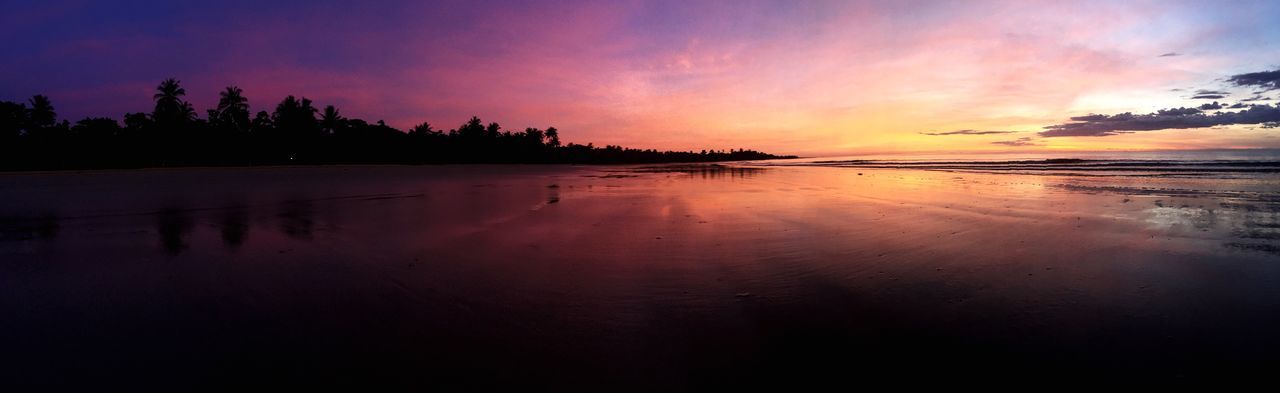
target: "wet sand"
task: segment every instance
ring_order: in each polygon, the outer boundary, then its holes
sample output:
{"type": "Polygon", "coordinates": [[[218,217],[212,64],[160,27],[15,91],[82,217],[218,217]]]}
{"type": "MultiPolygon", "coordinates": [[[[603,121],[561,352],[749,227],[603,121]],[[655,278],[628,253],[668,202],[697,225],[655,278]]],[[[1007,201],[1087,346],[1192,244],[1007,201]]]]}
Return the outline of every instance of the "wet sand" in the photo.
{"type": "Polygon", "coordinates": [[[485,166],[244,168],[0,174],[0,338],[3,384],[32,387],[127,386],[174,389],[282,386],[367,387],[370,383],[472,389],[520,387],[561,390],[691,390],[732,386],[789,388],[882,381],[1176,381],[1218,378],[1262,379],[1280,359],[1280,191],[1274,174],[1235,179],[1101,177],[953,172],[887,168],[700,166],[644,167],[485,166]]]}

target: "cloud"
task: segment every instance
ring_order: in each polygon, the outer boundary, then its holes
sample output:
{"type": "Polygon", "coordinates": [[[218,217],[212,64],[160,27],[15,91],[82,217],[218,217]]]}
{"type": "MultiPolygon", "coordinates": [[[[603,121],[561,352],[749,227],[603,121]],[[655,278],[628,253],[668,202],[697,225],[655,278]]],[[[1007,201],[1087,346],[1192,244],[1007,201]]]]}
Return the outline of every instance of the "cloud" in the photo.
{"type": "Polygon", "coordinates": [[[1230,92],[1201,89],[1195,92],[1191,99],[1221,99],[1226,97],[1230,92]]]}
{"type": "Polygon", "coordinates": [[[1264,101],[1270,101],[1271,99],[1272,98],[1262,96],[1260,95],[1256,95],[1253,97],[1240,100],[1243,102],[1264,101]]]}
{"type": "Polygon", "coordinates": [[[1157,56],[1160,57],[1172,57],[1179,56],[1182,54],[1175,52],[1168,52],[1157,56]]]}
{"type": "Polygon", "coordinates": [[[1242,103],[1236,103],[1226,108],[1229,109],[1240,109],[1249,107],[1249,105],[1242,103]]]}
{"type": "Polygon", "coordinates": [[[1227,79],[1227,81],[1237,86],[1246,87],[1262,87],[1263,91],[1280,89],[1280,69],[1277,70],[1249,73],[1234,75],[1227,79]]]}
{"type": "Polygon", "coordinates": [[[1214,101],[1215,102],[1203,104],[1197,108],[1202,111],[1209,110],[1218,110],[1224,108],[1224,104],[1214,101]]]}
{"type": "Polygon", "coordinates": [[[1086,136],[1105,136],[1138,131],[1150,131],[1172,129],[1204,128],[1216,126],[1239,124],[1261,124],[1265,127],[1274,127],[1275,123],[1280,123],[1280,106],[1253,105],[1242,111],[1206,114],[1195,108],[1181,108],[1167,109],[1148,114],[1123,113],[1114,115],[1090,115],[1071,118],[1072,122],[1048,126],[1039,135],[1043,137],[1086,136]]]}
{"type": "Polygon", "coordinates": [[[1033,142],[1031,137],[1024,137],[1014,140],[1000,141],[990,142],[993,144],[999,145],[1020,147],[1025,146],[1037,146],[1039,145],[1033,142]]]}
{"type": "Polygon", "coordinates": [[[956,135],[980,135],[1003,134],[1015,133],[1018,131],[1000,131],[978,130],[971,130],[967,129],[965,130],[961,130],[945,132],[922,132],[919,134],[935,136],[956,135]]]}

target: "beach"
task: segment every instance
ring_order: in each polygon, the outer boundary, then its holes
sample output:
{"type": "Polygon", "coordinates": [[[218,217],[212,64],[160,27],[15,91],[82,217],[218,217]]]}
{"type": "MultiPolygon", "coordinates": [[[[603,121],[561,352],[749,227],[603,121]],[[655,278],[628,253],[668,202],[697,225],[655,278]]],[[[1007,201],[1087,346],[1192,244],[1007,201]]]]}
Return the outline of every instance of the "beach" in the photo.
{"type": "Polygon", "coordinates": [[[242,388],[269,386],[365,386],[373,382],[419,387],[477,389],[523,387],[554,390],[700,390],[725,386],[797,387],[921,377],[957,379],[1194,380],[1224,377],[1262,378],[1280,358],[1280,227],[1280,177],[1273,172],[1239,172],[1213,177],[1105,171],[989,171],[947,167],[924,168],[819,164],[735,163],[640,166],[465,165],[208,168],[0,174],[0,332],[5,380],[23,386],[68,387],[92,385],[242,388]]]}

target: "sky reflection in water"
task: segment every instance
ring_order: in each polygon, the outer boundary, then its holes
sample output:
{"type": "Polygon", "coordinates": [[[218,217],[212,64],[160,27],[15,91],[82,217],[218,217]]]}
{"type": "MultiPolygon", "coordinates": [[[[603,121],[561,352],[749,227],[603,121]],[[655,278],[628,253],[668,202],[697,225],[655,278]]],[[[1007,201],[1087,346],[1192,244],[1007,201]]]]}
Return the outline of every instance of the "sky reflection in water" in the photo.
{"type": "MultiPolygon", "coordinates": [[[[73,366],[89,377],[124,378],[143,369],[165,370],[160,380],[257,369],[245,357],[297,365],[307,376],[326,369],[412,375],[425,385],[474,377],[497,384],[520,380],[556,387],[619,383],[641,386],[696,386],[729,377],[741,381],[846,367],[892,374],[903,361],[955,372],[994,364],[1035,374],[1041,365],[1128,376],[1209,373],[1217,367],[1246,367],[1272,361],[1280,342],[1263,332],[1280,327],[1277,252],[1276,179],[1264,176],[1233,180],[1063,177],[862,168],[799,167],[351,167],[132,171],[85,174],[7,174],[1,178],[0,309],[14,318],[3,329],[6,348],[26,360],[25,374],[40,376],[73,366]],[[183,367],[155,363],[155,359],[186,359],[183,367]]],[[[285,373],[280,380],[310,377],[285,373]]]]}

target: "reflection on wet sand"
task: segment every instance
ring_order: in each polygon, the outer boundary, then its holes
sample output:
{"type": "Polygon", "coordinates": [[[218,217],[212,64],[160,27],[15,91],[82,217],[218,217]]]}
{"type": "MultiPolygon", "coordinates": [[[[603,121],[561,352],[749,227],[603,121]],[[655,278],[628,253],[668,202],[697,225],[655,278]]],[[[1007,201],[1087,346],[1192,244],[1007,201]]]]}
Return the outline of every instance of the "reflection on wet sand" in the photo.
{"type": "Polygon", "coordinates": [[[769,168],[737,166],[714,164],[705,164],[701,165],[670,165],[643,167],[634,168],[630,170],[631,172],[642,173],[683,173],[693,175],[705,179],[713,179],[725,177],[736,178],[747,178],[765,171],[769,168]]]}
{"type": "Polygon", "coordinates": [[[187,237],[194,227],[194,222],[189,211],[173,208],[165,208],[156,213],[155,218],[156,231],[161,248],[169,255],[177,255],[188,248],[187,237]]]}
{"type": "Polygon", "coordinates": [[[191,247],[188,239],[197,226],[196,221],[207,218],[212,226],[217,228],[224,247],[230,250],[239,249],[248,240],[251,227],[250,217],[253,211],[275,209],[275,226],[280,233],[292,239],[306,241],[312,240],[315,227],[315,210],[313,201],[292,199],[284,201],[274,206],[258,206],[234,205],[229,207],[213,209],[164,209],[155,213],[155,230],[158,242],[167,255],[174,256],[182,253],[191,247]]]}
{"type": "MultiPolygon", "coordinates": [[[[1221,202],[1215,205],[1192,205],[1185,203],[1175,206],[1169,206],[1159,199],[1147,211],[1150,216],[1148,220],[1156,227],[1172,232],[1191,232],[1196,231],[1211,234],[1220,234],[1223,246],[1235,249],[1280,254],[1280,227],[1277,220],[1280,215],[1280,204],[1268,202],[1245,201],[1221,202]]],[[[1192,203],[1205,201],[1186,201],[1192,203]]]]}
{"type": "Polygon", "coordinates": [[[1094,195],[1110,195],[1123,198],[1123,204],[1139,201],[1151,204],[1140,211],[1143,217],[1152,227],[1166,234],[1194,238],[1210,238],[1220,240],[1222,246],[1230,249],[1280,254],[1280,192],[1260,190],[1255,186],[1244,189],[1215,189],[1207,183],[1221,183],[1222,181],[1195,179],[1162,184],[1158,187],[1140,187],[1109,185],[1103,186],[1084,186],[1073,184],[1059,184],[1062,189],[1094,195]]]}
{"type": "Polygon", "coordinates": [[[231,249],[237,249],[244,243],[248,235],[250,229],[249,216],[249,209],[244,206],[236,206],[222,209],[220,213],[221,217],[219,223],[221,238],[225,246],[231,249]]]}
{"type": "MultiPolygon", "coordinates": [[[[1211,378],[1280,362],[1280,286],[1277,180],[1270,177],[1208,179],[1041,176],[873,168],[710,166],[576,167],[506,166],[247,168],[67,175],[37,179],[44,188],[10,187],[0,200],[0,237],[0,255],[0,347],[25,361],[7,370],[27,378],[52,380],[72,370],[93,381],[145,380],[167,385],[210,377],[232,388],[260,378],[281,386],[329,385],[328,375],[349,382],[392,381],[420,388],[534,386],[552,390],[606,390],[621,385],[643,390],[694,390],[729,385],[793,388],[798,381],[846,383],[850,372],[860,381],[914,377],[963,378],[999,371],[1009,377],[1211,378]],[[99,184],[133,184],[91,207],[79,203],[87,178],[99,184]],[[150,263],[158,256],[178,263],[150,263]],[[137,185],[170,184],[162,190],[137,185]]],[[[1,186],[34,183],[27,177],[0,177],[1,186]]]]}
{"type": "MultiPolygon", "coordinates": [[[[1069,177],[1032,177],[1033,183],[1017,180],[1019,176],[992,176],[979,182],[972,177],[915,174],[904,176],[890,171],[879,174],[899,182],[894,195],[904,200],[936,198],[927,192],[914,198],[905,198],[931,186],[924,183],[936,182],[936,186],[957,185],[969,191],[976,184],[1000,188],[1009,196],[1043,196],[1045,186],[1073,194],[1122,196],[1121,206],[1137,200],[1151,203],[1150,207],[1141,210],[1121,209],[1110,213],[1144,220],[1163,233],[1202,238],[1209,237],[1220,239],[1222,246],[1238,250],[1271,253],[1280,253],[1280,238],[1280,195],[1254,188],[1238,189],[1196,189],[1194,184],[1183,184],[1179,187],[1144,187],[1110,184],[1082,184],[1069,177]],[[1035,181],[1045,183],[1033,187],[1035,181]]],[[[194,216],[202,214],[217,215],[213,220],[225,247],[235,249],[243,245],[249,237],[251,213],[256,210],[268,214],[274,210],[275,228],[288,238],[306,241],[313,239],[315,228],[316,200],[293,198],[257,206],[236,204],[216,209],[164,209],[155,213],[155,227],[161,249],[170,255],[177,255],[190,247],[187,238],[195,226],[194,216]]],[[[766,167],[742,167],[723,165],[669,165],[603,170],[583,177],[603,179],[629,179],[656,174],[683,174],[702,179],[748,179],[770,169],[766,167]]],[[[57,235],[59,225],[57,216],[46,214],[27,218],[16,217],[0,220],[7,239],[51,238],[57,235]]],[[[562,188],[558,183],[546,186],[544,206],[561,202],[562,188]]],[[[373,196],[321,198],[326,201],[354,199],[368,201],[402,197],[391,194],[373,196]]],[[[947,200],[950,196],[938,195],[938,199],[947,200]]],[[[809,190],[820,189],[813,187],[800,187],[809,190]]],[[[1203,180],[1181,180],[1185,183],[1203,180]]]]}

